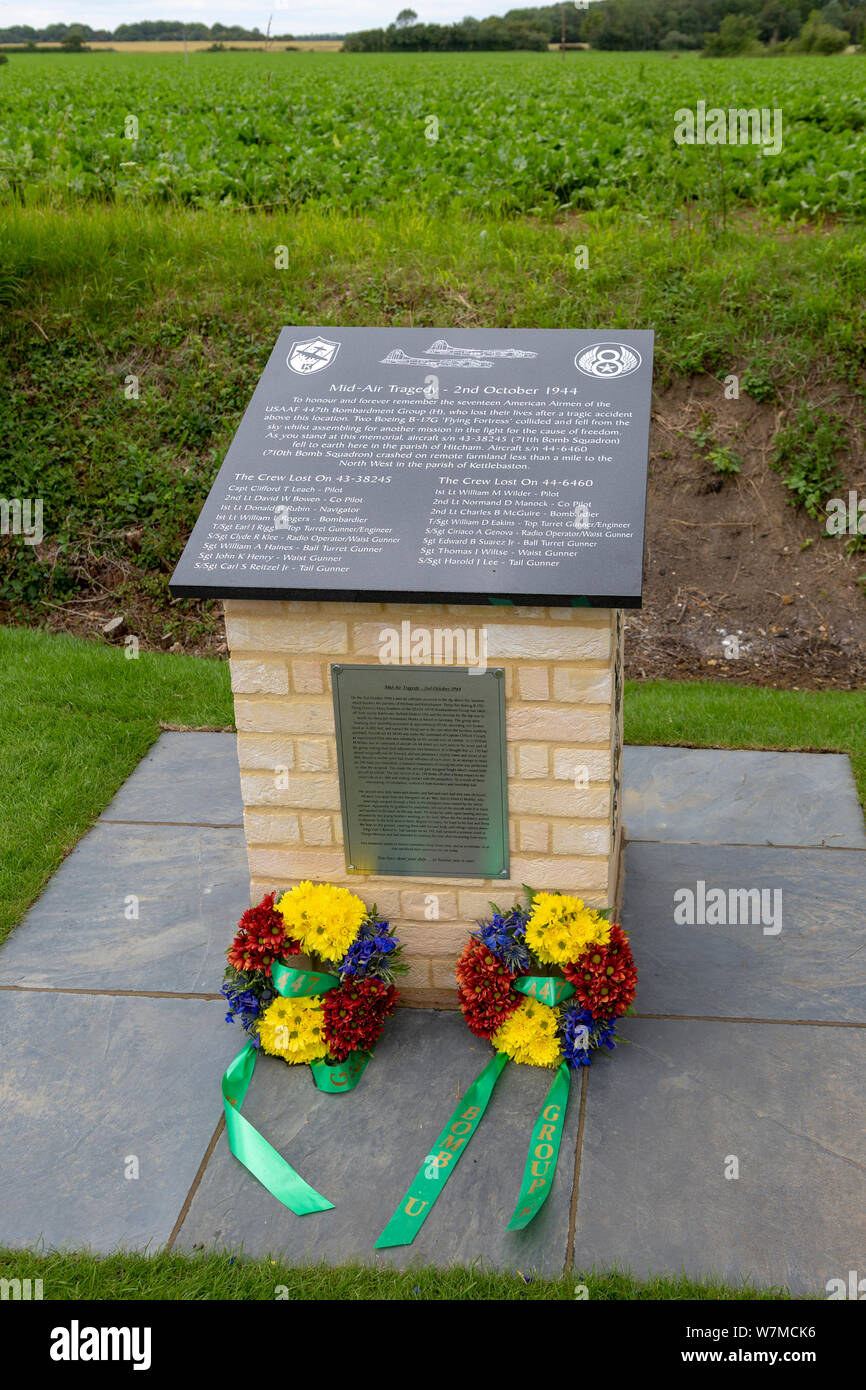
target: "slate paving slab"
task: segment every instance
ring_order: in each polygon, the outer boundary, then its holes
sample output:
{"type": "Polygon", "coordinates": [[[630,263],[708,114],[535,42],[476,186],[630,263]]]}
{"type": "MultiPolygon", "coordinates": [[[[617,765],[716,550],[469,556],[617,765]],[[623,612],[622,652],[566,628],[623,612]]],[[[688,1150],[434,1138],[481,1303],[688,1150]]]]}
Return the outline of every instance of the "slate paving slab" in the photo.
{"type": "Polygon", "coordinates": [[[0,950],[0,984],[150,991],[215,993],[222,981],[226,943],[242,912],[249,906],[249,876],[243,830],[110,825],[97,823],[59,868],[40,897],[0,950]],[[125,916],[136,906],[129,899],[137,898],[138,919],[125,916]]]}
{"type": "Polygon", "coordinates": [[[493,1053],[490,1047],[471,1037],[459,1013],[400,1010],[390,1022],[359,1086],[345,1097],[316,1092],[307,1068],[289,1068],[276,1059],[260,1058],[243,1112],[317,1190],[335,1204],[335,1210],[298,1217],[284,1208],[232,1157],[225,1135],[221,1136],[184,1222],[175,1248],[192,1248],[196,1243],[255,1254],[280,1252],[293,1263],[361,1261],[399,1268],[420,1261],[442,1267],[481,1260],[484,1266],[561,1275],[566,1253],[580,1094],[579,1082],[573,1083],[554,1186],[539,1216],[522,1232],[506,1233],[518,1196],[532,1130],[553,1075],[540,1069],[507,1065],[483,1118],[412,1246],[374,1252],[375,1242],[457,1103],[493,1053]]]}
{"type": "Polygon", "coordinates": [[[224,1023],[224,1006],[216,1001],[103,997],[2,991],[0,995],[0,1035],[4,1063],[0,1080],[0,1109],[3,1115],[2,1162],[0,1166],[0,1241],[13,1247],[43,1240],[48,1248],[89,1247],[98,1252],[163,1244],[172,1231],[222,1111],[218,1077],[238,1047],[224,1023]],[[131,1155],[138,1159],[139,1179],[124,1177],[131,1155]]]}
{"type": "Polygon", "coordinates": [[[642,1013],[805,1020],[866,1022],[866,940],[863,923],[863,903],[866,898],[866,855],[856,851],[758,849],[749,847],[637,844],[627,845],[623,924],[630,937],[639,973],[638,1012],[642,1013]],[[674,892],[688,887],[697,896],[699,881],[711,887],[780,890],[782,928],[777,935],[766,935],[761,925],[676,925],[674,892]]]}
{"type": "Polygon", "coordinates": [[[167,731],[162,733],[108,806],[100,819],[104,822],[167,823],[218,826],[243,826],[243,817],[236,735],[232,733],[181,732],[167,731]]]}
{"type": "Polygon", "coordinates": [[[629,840],[855,848],[866,849],[866,828],[848,755],[654,747],[627,745],[623,752],[623,817],[629,840]]]}
{"type": "MultiPolygon", "coordinates": [[[[758,754],[628,747],[625,754],[627,858],[624,917],[640,970],[639,1012],[680,1017],[629,1020],[622,1026],[635,1043],[591,1069],[581,1166],[575,1267],[624,1265],[638,1275],[679,1269],[821,1292],[828,1279],[865,1267],[863,1124],[866,1028],[793,1025],[795,1019],[866,1023],[862,904],[866,887],[866,839],[847,758],[824,755],[758,754]],[[768,936],[760,926],[678,926],[674,921],[674,891],[711,887],[782,890],[782,931],[768,936]],[[741,1178],[726,1182],[722,1164],[729,1153],[740,1158],[741,1178]]],[[[206,994],[220,987],[226,938],[249,900],[235,735],[165,733],[60,869],[0,953],[3,1133],[0,1142],[0,1241],[114,1249],[160,1245],[172,1231],[221,1113],[220,1074],[244,1041],[239,1031],[225,1026],[223,1001],[30,992],[63,988],[206,994]],[[134,1153],[142,1168],[138,1182],[123,1179],[124,1160],[134,1153]],[[123,915],[132,894],[138,898],[139,918],[123,915]]],[[[575,1077],[554,1189],[542,1213],[525,1232],[507,1234],[531,1131],[550,1079],[539,1070],[507,1066],[475,1136],[413,1246],[375,1253],[374,1242],[460,1097],[491,1055],[454,1013],[398,1011],[358,1089],[340,1098],[315,1091],[308,1070],[261,1058],[243,1112],[337,1208],[299,1219],[285,1209],[236,1161],[221,1135],[181,1227],[176,1245],[279,1252],[293,1262],[361,1260],[386,1265],[473,1263],[556,1276],[566,1260],[581,1082],[575,1077]]]]}
{"type": "Polygon", "coordinates": [[[866,1162],[864,1156],[866,1097],[866,1031],[742,1023],[737,1025],[630,1019],[619,1025],[632,1044],[621,1047],[609,1066],[594,1063],[589,1078],[575,1236],[575,1268],[618,1265],[638,1277],[683,1271],[698,1278],[715,1273],[733,1282],[746,1278],[765,1286],[787,1285],[795,1295],[824,1294],[828,1279],[866,1268],[866,1162]],[[739,1178],[724,1178],[728,1157],[738,1158],[739,1178]]]}

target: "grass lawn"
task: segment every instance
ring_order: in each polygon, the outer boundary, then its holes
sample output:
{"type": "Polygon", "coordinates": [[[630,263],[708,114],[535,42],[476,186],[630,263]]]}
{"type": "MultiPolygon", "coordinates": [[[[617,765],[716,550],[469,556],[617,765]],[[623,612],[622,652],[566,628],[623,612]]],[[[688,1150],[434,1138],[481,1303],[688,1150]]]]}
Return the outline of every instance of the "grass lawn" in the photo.
{"type": "MultiPolygon", "coordinates": [[[[5,734],[0,762],[0,826],[4,850],[0,862],[0,941],[13,928],[67,853],[98,816],[159,734],[159,724],[226,727],[234,723],[228,663],[178,655],[142,653],[137,659],[127,659],[123,649],[22,628],[0,627],[0,718],[5,734]]],[[[628,682],[625,697],[625,734],[627,742],[643,744],[687,744],[736,748],[821,749],[850,753],[862,802],[866,802],[866,693],[785,691],[707,683],[628,682]]]]}
{"type": "Polygon", "coordinates": [[[159,722],[222,727],[233,723],[228,665],[189,657],[141,654],[138,659],[126,659],[123,649],[24,629],[0,627],[0,704],[4,732],[0,757],[0,941],[20,918],[67,853],[98,816],[159,734],[159,722]]]}
{"type": "Polygon", "coordinates": [[[700,682],[631,682],[626,683],[624,706],[624,741],[634,744],[687,745],[706,747],[845,752],[850,756],[861,806],[866,807],[866,692],[796,691],[700,682]]]}
{"type": "Polygon", "coordinates": [[[124,1253],[103,1257],[77,1252],[41,1253],[0,1248],[0,1278],[42,1279],[45,1300],[194,1300],[298,1301],[413,1300],[550,1300],[575,1302],[576,1297],[596,1301],[655,1300],[724,1300],[789,1299],[787,1289],[759,1289],[747,1284],[736,1287],[714,1280],[697,1281],[681,1276],[659,1276],[643,1282],[621,1272],[574,1272],[555,1280],[485,1272],[475,1268],[436,1269],[423,1267],[404,1271],[377,1270],[356,1265],[292,1268],[275,1259],[252,1260],[220,1254],[181,1255],[160,1253],[151,1257],[124,1253]],[[585,1296],[577,1287],[585,1285],[585,1296]]]}

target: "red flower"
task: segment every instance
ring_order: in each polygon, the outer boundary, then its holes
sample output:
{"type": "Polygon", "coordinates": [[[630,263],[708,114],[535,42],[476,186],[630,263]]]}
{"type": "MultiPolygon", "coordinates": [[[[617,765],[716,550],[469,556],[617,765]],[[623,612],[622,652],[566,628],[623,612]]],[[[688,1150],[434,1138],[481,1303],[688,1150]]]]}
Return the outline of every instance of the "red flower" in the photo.
{"type": "Polygon", "coordinates": [[[489,1039],[521,1003],[521,996],[510,988],[518,976],[510,972],[482,941],[473,936],[462,952],[456,967],[459,1001],[468,1027],[478,1038],[489,1039]]]}
{"type": "Polygon", "coordinates": [[[385,1018],[393,1013],[398,994],[396,987],[373,978],[360,981],[348,981],[324,994],[322,998],[324,1017],[324,1035],[329,1047],[329,1056],[338,1062],[343,1062],[354,1051],[372,1051],[383,1029],[385,1018]]]}
{"type": "Polygon", "coordinates": [[[286,935],[284,919],[274,908],[274,892],[265,896],[261,903],[245,912],[240,920],[238,931],[227,953],[228,963],[241,973],[260,971],[270,978],[272,961],[285,956],[298,954],[301,948],[299,943],[286,935]]]}
{"type": "Polygon", "coordinates": [[[594,1018],[604,1020],[619,1017],[634,1000],[637,984],[637,972],[628,939],[618,924],[612,924],[609,944],[590,948],[575,961],[565,966],[565,976],[575,988],[576,1001],[582,1008],[590,1010],[594,1018]]]}

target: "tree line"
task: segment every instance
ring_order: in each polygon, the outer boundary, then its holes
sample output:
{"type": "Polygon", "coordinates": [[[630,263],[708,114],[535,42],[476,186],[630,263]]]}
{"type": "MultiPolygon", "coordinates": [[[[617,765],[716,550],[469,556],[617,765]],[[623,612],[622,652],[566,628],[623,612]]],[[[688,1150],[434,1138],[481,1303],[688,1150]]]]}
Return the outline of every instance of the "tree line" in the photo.
{"type": "Polygon", "coordinates": [[[579,9],[572,3],[513,9],[502,16],[479,20],[471,17],[449,24],[425,24],[414,10],[404,9],[388,27],[350,33],[343,40],[344,51],[361,52],[413,51],[468,51],[482,49],[546,49],[563,38],[563,17],[566,43],[585,43],[594,48],[628,51],[658,49],[702,50],[710,57],[762,51],[763,45],[775,51],[838,52],[849,44],[862,44],[866,27],[866,3],[848,4],[843,0],[831,0],[821,9],[815,9],[815,0],[601,0],[579,9]]]}
{"type": "MultiPolygon", "coordinates": [[[[309,39],[342,39],[345,52],[514,50],[544,50],[561,40],[564,13],[566,43],[587,43],[593,48],[619,50],[702,50],[708,57],[763,51],[837,52],[849,44],[863,44],[866,31],[866,1],[831,0],[818,10],[814,0],[598,0],[579,9],[570,1],[563,7],[560,3],[513,9],[502,15],[479,20],[471,17],[449,24],[424,24],[413,9],[403,9],[390,26],[347,34],[304,35],[309,39]]],[[[121,24],[111,31],[82,24],[53,23],[38,29],[25,24],[0,28],[0,44],[56,43],[69,47],[89,42],[171,41],[261,41],[266,37],[257,27],[158,20],[121,24]]],[[[270,35],[275,42],[291,41],[294,35],[270,35]]]]}
{"type": "MultiPolygon", "coordinates": [[[[0,28],[0,44],[61,43],[72,34],[80,36],[84,42],[179,41],[185,38],[190,41],[209,41],[264,40],[267,36],[257,28],[247,29],[242,26],[191,22],[157,20],[120,24],[114,30],[96,29],[84,23],[67,24],[58,22],[39,28],[24,24],[0,28]]],[[[293,36],[289,34],[269,36],[276,41],[291,40],[293,36]]],[[[340,38],[342,35],[310,35],[309,38],[340,38]]]]}

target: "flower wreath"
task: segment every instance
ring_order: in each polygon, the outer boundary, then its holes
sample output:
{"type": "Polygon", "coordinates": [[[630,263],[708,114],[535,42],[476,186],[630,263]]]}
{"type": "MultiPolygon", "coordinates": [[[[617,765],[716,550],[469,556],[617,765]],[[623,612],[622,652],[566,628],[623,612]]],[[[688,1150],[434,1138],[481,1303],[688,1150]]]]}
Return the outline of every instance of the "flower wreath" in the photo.
{"type": "Polygon", "coordinates": [[[490,1041],[496,1053],[455,1110],[393,1218],[377,1241],[377,1249],[411,1243],[479,1122],[507,1060],[557,1070],[534,1129],[518,1201],[507,1230],[522,1229],[537,1215],[551,1188],[562,1136],[572,1070],[591,1065],[594,1055],[612,1052],[620,1038],[614,1025],[621,1015],[632,1013],[638,975],[627,936],[603,911],[589,908],[577,896],[528,890],[528,907],[515,906],[504,912],[492,904],[493,917],[482,921],[465,946],[456,966],[460,1006],[468,1027],[476,1037],[490,1041]],[[546,966],[559,973],[542,973],[546,966]]]}
{"type": "Polygon", "coordinates": [[[504,914],[495,907],[492,920],[480,922],[460,956],[456,969],[460,1005],[469,1030],[518,1063],[554,1068],[564,1062],[571,1069],[591,1065],[593,1051],[612,1052],[618,1039],[614,1021],[630,1011],[636,993],[637,973],[628,939],[620,926],[609,922],[607,913],[586,907],[581,899],[557,893],[531,893],[527,910],[517,906],[504,914]],[[565,978],[532,972],[544,966],[559,968],[565,978]]]}
{"type": "Polygon", "coordinates": [[[239,1022],[249,1041],[222,1077],[229,1144],[233,1152],[275,1196],[299,1215],[333,1206],[310,1188],[240,1113],[259,1050],[292,1064],[309,1063],[316,1088],[339,1095],[356,1087],[399,996],[393,977],[404,971],[401,946],[388,924],[349,890],[329,884],[302,883],[287,892],[273,892],[243,914],[227,954],[228,965],[222,990],[228,1004],[226,1022],[239,1022]],[[286,960],[303,952],[311,959],[311,970],[293,969],[286,960]]]}

